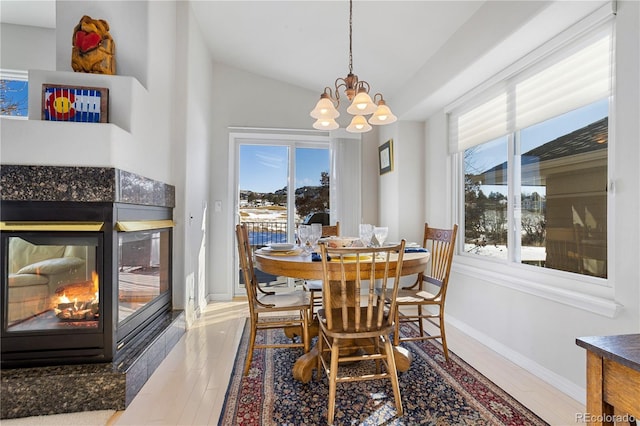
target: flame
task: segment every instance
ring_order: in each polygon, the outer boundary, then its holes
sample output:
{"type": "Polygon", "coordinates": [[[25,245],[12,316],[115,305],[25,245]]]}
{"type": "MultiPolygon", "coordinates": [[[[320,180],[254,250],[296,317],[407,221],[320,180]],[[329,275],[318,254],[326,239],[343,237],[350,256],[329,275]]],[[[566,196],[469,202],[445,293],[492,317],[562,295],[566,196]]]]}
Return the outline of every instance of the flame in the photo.
{"type": "Polygon", "coordinates": [[[95,299],[96,303],[99,299],[99,276],[96,271],[92,271],[93,290],[95,294],[95,299]]]}
{"type": "Polygon", "coordinates": [[[70,303],[70,301],[68,297],[63,292],[63,295],[59,297],[59,303],[70,303]]]}

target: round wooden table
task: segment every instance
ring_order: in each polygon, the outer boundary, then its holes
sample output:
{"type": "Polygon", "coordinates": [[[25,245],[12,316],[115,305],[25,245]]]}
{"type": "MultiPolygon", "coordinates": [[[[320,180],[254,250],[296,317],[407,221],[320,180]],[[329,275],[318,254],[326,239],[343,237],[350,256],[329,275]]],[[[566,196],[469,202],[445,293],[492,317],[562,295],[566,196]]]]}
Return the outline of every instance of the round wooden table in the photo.
{"type": "MultiPolygon", "coordinates": [[[[262,271],[273,275],[312,280],[322,280],[323,276],[322,267],[322,262],[311,260],[311,256],[300,254],[300,250],[289,252],[271,252],[261,249],[254,252],[254,266],[262,271]]],[[[314,348],[299,358],[293,366],[293,377],[305,383],[311,380],[313,370],[317,364],[317,348],[314,348]]],[[[414,253],[405,253],[403,258],[401,276],[417,274],[425,270],[430,257],[429,252],[416,252],[414,253]]],[[[410,352],[402,347],[398,346],[393,349],[397,370],[403,372],[409,369],[412,359],[410,352]]],[[[391,270],[390,275],[394,275],[397,262],[392,257],[390,265],[391,270]]],[[[340,268],[337,262],[334,267],[340,268]]]]}

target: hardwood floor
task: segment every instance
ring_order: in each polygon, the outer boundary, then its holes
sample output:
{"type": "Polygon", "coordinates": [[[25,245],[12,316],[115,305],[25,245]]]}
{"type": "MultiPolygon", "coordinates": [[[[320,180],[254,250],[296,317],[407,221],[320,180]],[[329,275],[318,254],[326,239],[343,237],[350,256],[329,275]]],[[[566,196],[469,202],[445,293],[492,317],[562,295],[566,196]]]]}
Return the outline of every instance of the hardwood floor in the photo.
{"type": "MultiPolygon", "coordinates": [[[[247,312],[246,301],[211,303],[200,318],[178,343],[152,376],[126,410],[116,413],[108,425],[204,425],[217,424],[241,333],[247,312]]],[[[447,336],[450,349],[553,426],[578,424],[575,414],[586,411],[583,405],[547,384],[456,329],[448,324],[447,336]]]]}

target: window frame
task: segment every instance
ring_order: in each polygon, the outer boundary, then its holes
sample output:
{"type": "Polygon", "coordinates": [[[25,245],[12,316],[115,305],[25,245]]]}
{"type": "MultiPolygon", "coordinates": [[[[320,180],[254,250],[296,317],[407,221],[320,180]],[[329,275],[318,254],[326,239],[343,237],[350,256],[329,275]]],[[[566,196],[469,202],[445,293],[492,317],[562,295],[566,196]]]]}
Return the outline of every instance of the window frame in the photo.
{"type": "MultiPolygon", "coordinates": [[[[457,240],[454,272],[478,279],[484,279],[492,283],[613,318],[622,308],[614,299],[615,268],[610,266],[607,278],[600,278],[515,262],[520,257],[511,249],[506,260],[480,256],[464,252],[464,237],[457,240]]],[[[452,112],[458,109],[481,104],[506,86],[514,75],[524,75],[540,67],[540,62],[561,52],[578,39],[588,37],[604,25],[611,25],[612,46],[615,46],[615,22],[612,18],[611,9],[604,7],[525,56],[515,63],[447,107],[445,111],[450,121],[452,112]]],[[[464,236],[465,210],[465,179],[464,148],[458,148],[457,139],[449,126],[449,144],[453,187],[457,189],[453,201],[453,210],[458,222],[463,225],[461,231],[464,236]]],[[[611,190],[614,153],[615,101],[615,49],[612,49],[612,63],[611,92],[609,96],[609,135],[607,180],[611,190]]],[[[612,239],[615,232],[613,191],[607,191],[607,230],[608,265],[614,265],[615,255],[612,239]]],[[[514,210],[519,201],[520,193],[514,194],[514,167],[509,168],[509,200],[518,200],[508,204],[509,221],[515,220],[514,210]]],[[[507,132],[509,153],[508,162],[515,161],[513,150],[516,145],[512,139],[519,136],[519,130],[507,132]]],[[[514,232],[511,228],[508,234],[509,246],[513,247],[514,232]]]]}

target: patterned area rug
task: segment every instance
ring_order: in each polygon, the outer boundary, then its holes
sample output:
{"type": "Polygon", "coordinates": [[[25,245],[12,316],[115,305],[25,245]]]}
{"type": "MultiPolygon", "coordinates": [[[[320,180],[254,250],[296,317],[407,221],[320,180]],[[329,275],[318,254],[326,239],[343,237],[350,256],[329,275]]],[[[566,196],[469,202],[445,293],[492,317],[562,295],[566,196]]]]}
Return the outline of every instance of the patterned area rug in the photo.
{"type": "MultiPolygon", "coordinates": [[[[531,425],[547,425],[541,419],[450,351],[450,362],[446,363],[439,343],[432,340],[402,344],[413,354],[413,361],[409,370],[399,375],[401,393],[405,415],[397,418],[390,381],[382,380],[337,384],[335,424],[362,425],[531,425]]],[[[328,386],[325,374],[319,382],[314,377],[307,385],[292,378],[292,367],[298,357],[303,353],[301,349],[263,349],[255,351],[252,366],[248,375],[243,377],[242,372],[248,346],[249,324],[247,320],[236,358],[219,425],[311,425],[326,424],[328,386]]],[[[284,341],[288,338],[279,330],[262,331],[258,336],[259,340],[284,341]]],[[[402,334],[417,334],[416,326],[403,324],[402,334]]],[[[356,366],[344,367],[362,369],[371,367],[360,363],[356,366]]]]}

